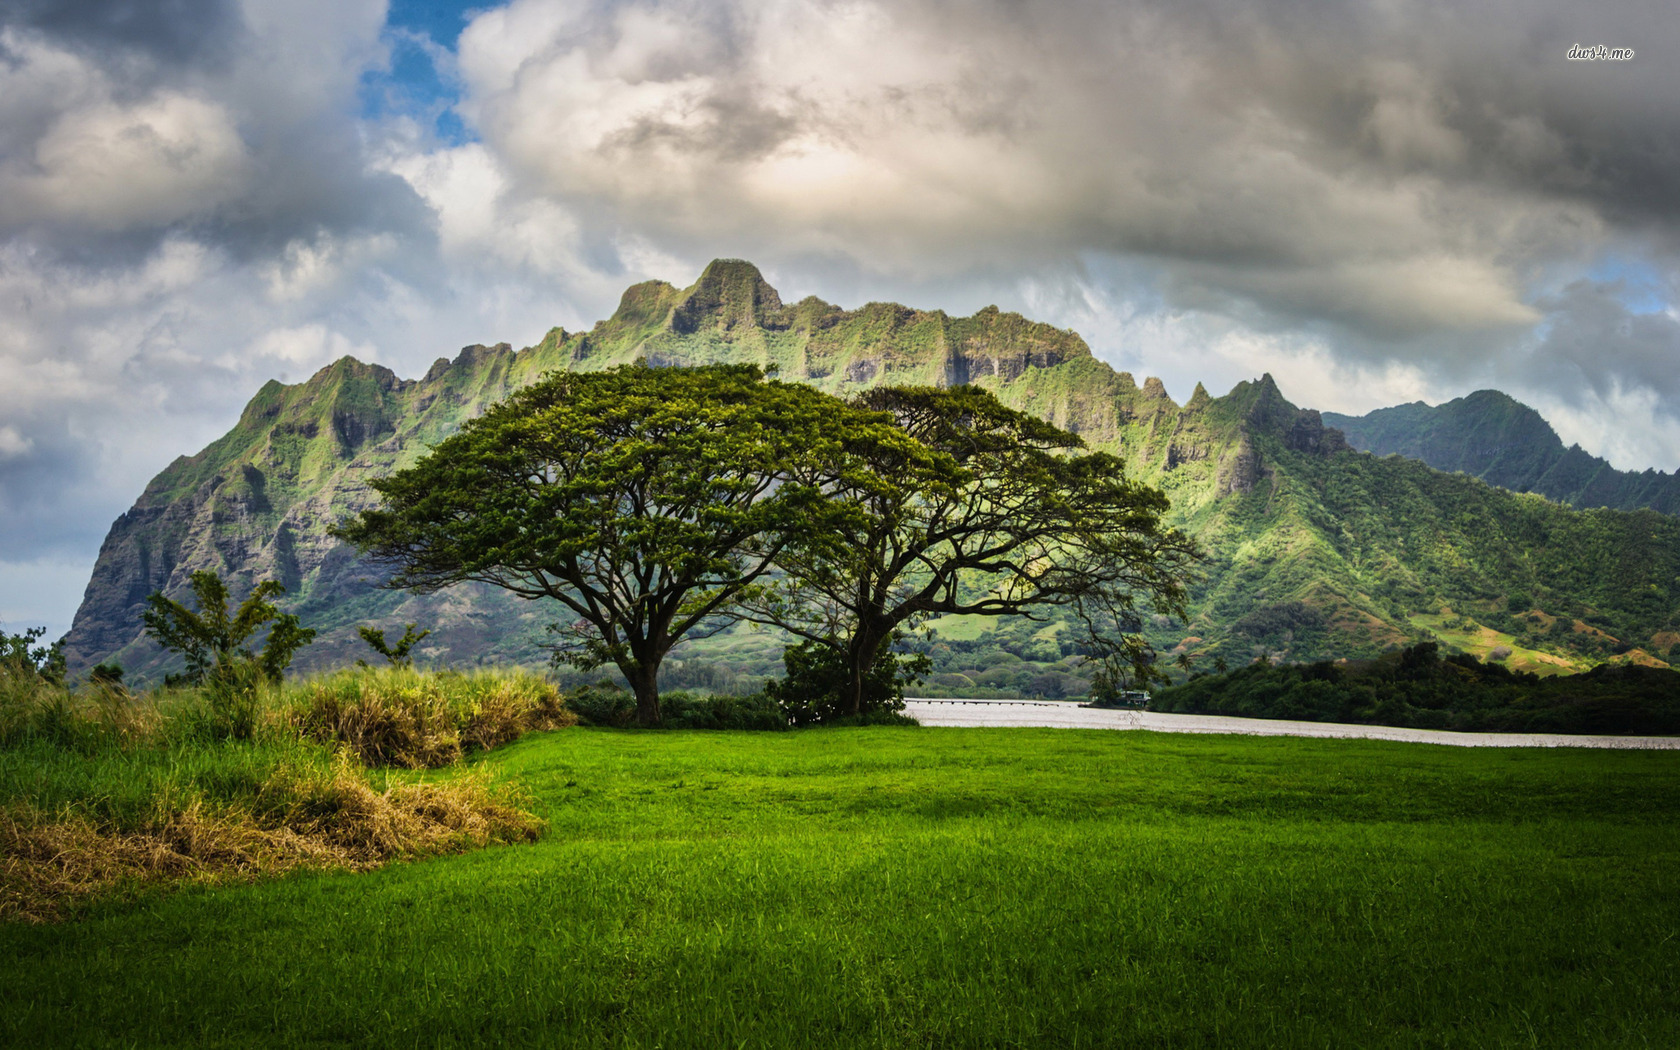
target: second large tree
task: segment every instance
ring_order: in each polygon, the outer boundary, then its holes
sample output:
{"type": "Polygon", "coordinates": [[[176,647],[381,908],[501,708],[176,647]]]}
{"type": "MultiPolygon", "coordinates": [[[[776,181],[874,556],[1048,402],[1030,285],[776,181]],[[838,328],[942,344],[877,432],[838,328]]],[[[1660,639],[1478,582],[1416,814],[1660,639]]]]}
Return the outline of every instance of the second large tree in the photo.
{"type": "Polygon", "coordinates": [[[839,710],[857,715],[865,708],[867,682],[896,633],[940,614],[1029,615],[1048,606],[1074,607],[1089,629],[1088,645],[1105,681],[1127,675],[1147,679],[1154,654],[1140,637],[1139,605],[1182,617],[1185,575],[1198,553],[1194,542],[1162,521],[1169,502],[1159,490],[1127,478],[1121,462],[1111,455],[1086,451],[1081,438],[1002,404],[984,388],[879,387],[850,401],[851,409],[885,416],[914,441],[913,451],[878,441],[856,441],[846,450],[853,467],[828,485],[827,494],[835,515],[827,530],[791,543],[779,559],[785,575],[753,600],[753,615],[798,635],[849,670],[839,710]]]}

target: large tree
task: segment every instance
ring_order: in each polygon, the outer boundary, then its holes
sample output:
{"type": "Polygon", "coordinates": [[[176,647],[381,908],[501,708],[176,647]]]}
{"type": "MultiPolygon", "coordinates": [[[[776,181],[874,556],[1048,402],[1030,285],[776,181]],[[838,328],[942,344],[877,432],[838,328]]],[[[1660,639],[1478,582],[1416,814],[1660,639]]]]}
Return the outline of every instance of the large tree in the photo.
{"type": "Polygon", "coordinates": [[[1160,491],[1127,478],[1119,460],[1105,453],[1085,452],[1082,439],[1035,417],[1010,409],[978,386],[875,388],[852,400],[853,408],[890,415],[916,446],[857,441],[846,452],[867,466],[848,470],[827,490],[831,500],[853,512],[837,516],[826,534],[789,547],[779,560],[787,576],[753,602],[753,614],[834,653],[850,670],[843,710],[861,712],[872,673],[896,633],[939,614],[1029,615],[1046,606],[1066,605],[1085,615],[1106,681],[1123,662],[1141,674],[1151,655],[1137,634],[1139,603],[1181,616],[1185,573],[1197,553],[1194,542],[1161,521],[1169,502],[1160,491]]]}
{"type": "Polygon", "coordinates": [[[863,483],[844,474],[841,446],[876,432],[886,444],[905,440],[891,425],[809,387],[768,380],[752,366],[656,369],[637,364],[598,373],[555,373],[510,397],[439,444],[416,465],[373,483],[384,504],[338,526],[335,533],[396,567],[391,584],[426,591],[469,580],[490,583],[527,598],[550,598],[574,614],[560,656],[583,669],[611,662],[635,690],[639,722],[659,723],[657,679],[660,663],[678,641],[722,616],[770,570],[778,555],[793,541],[821,547],[809,537],[832,529],[836,515],[855,511],[824,498],[823,488],[863,483]]]}

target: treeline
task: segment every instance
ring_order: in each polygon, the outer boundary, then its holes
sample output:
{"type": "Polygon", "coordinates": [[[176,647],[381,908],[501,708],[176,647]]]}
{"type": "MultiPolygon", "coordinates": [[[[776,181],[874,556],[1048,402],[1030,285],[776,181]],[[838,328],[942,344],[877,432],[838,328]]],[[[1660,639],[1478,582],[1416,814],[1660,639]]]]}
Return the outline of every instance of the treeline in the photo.
{"type": "Polygon", "coordinates": [[[1437,644],[1427,641],[1370,661],[1272,666],[1260,662],[1224,675],[1203,675],[1156,693],[1149,707],[1156,711],[1383,725],[1441,730],[1597,734],[1680,734],[1680,672],[1628,664],[1600,666],[1584,674],[1544,678],[1460,654],[1441,657],[1437,644]]]}

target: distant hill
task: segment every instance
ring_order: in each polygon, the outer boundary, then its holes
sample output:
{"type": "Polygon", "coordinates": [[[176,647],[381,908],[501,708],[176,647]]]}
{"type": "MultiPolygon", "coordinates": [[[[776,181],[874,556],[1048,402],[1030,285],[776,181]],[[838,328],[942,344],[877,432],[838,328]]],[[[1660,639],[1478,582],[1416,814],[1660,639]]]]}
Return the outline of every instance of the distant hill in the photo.
{"type": "MultiPolygon", "coordinates": [[[[369,654],[353,630],[358,623],[431,627],[422,658],[455,664],[541,660],[552,609],[470,585],[423,597],[378,588],[379,574],[325,534],[327,524],[370,504],[369,479],[406,464],[488,405],[549,369],[598,369],[642,359],[656,365],[749,361],[839,394],[877,385],[978,383],[1008,403],[1072,430],[1172,497],[1172,520],[1200,538],[1209,553],[1192,593],[1190,624],[1152,621],[1148,633],[1160,648],[1211,663],[1371,655],[1426,637],[1480,655],[1507,648],[1512,666],[1547,671],[1578,669],[1611,658],[1657,663],[1680,644],[1680,519],[1649,512],[1577,511],[1407,460],[1358,453],[1315,412],[1289,404],[1268,375],[1213,398],[1201,386],[1180,406],[1153,377],[1141,383],[1095,359],[1080,336],[989,307],[968,318],[877,302],[847,311],[812,297],[787,305],[749,262],[719,260],[686,289],[651,281],[628,288],[612,317],[579,334],[555,329],[533,348],[471,346],[414,380],[345,357],[299,385],[265,384],[228,435],[162,472],[110,529],[68,641],[73,668],[115,657],[140,675],[159,673],[167,660],[142,634],[140,614],[149,592],[183,593],[192,570],[211,567],[245,586],[270,576],[287,584],[289,606],[322,636],[300,655],[300,668],[330,666],[369,654]]],[[[929,693],[1078,693],[1082,687],[1072,630],[1056,621],[946,619],[923,644],[936,660],[929,693]]],[[[674,683],[730,687],[779,670],[780,638],[743,628],[676,652],[666,666],[674,683]]]]}
{"type": "Polygon", "coordinates": [[[1324,422],[1343,431],[1352,446],[1379,455],[1396,454],[1418,459],[1442,471],[1460,471],[1515,492],[1531,492],[1578,507],[1647,508],[1680,515],[1680,473],[1620,471],[1574,444],[1566,448],[1551,426],[1535,410],[1496,390],[1482,390],[1435,407],[1419,402],[1377,410],[1359,417],[1324,412],[1324,422]]]}

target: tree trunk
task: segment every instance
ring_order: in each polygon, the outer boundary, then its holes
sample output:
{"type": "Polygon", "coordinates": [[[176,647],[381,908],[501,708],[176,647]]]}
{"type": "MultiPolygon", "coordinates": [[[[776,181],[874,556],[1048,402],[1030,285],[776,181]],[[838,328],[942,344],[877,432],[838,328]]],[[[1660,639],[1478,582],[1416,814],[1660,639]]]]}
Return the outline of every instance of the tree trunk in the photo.
{"type": "Polygon", "coordinates": [[[848,694],[843,698],[847,712],[854,716],[862,714],[867,679],[878,657],[878,652],[886,636],[882,632],[860,628],[851,641],[848,653],[850,666],[849,671],[848,694]]]}
{"type": "Polygon", "coordinates": [[[635,665],[624,671],[636,697],[636,715],[638,724],[644,727],[658,727],[662,721],[658,695],[657,682],[658,660],[637,660],[635,665]]]}

